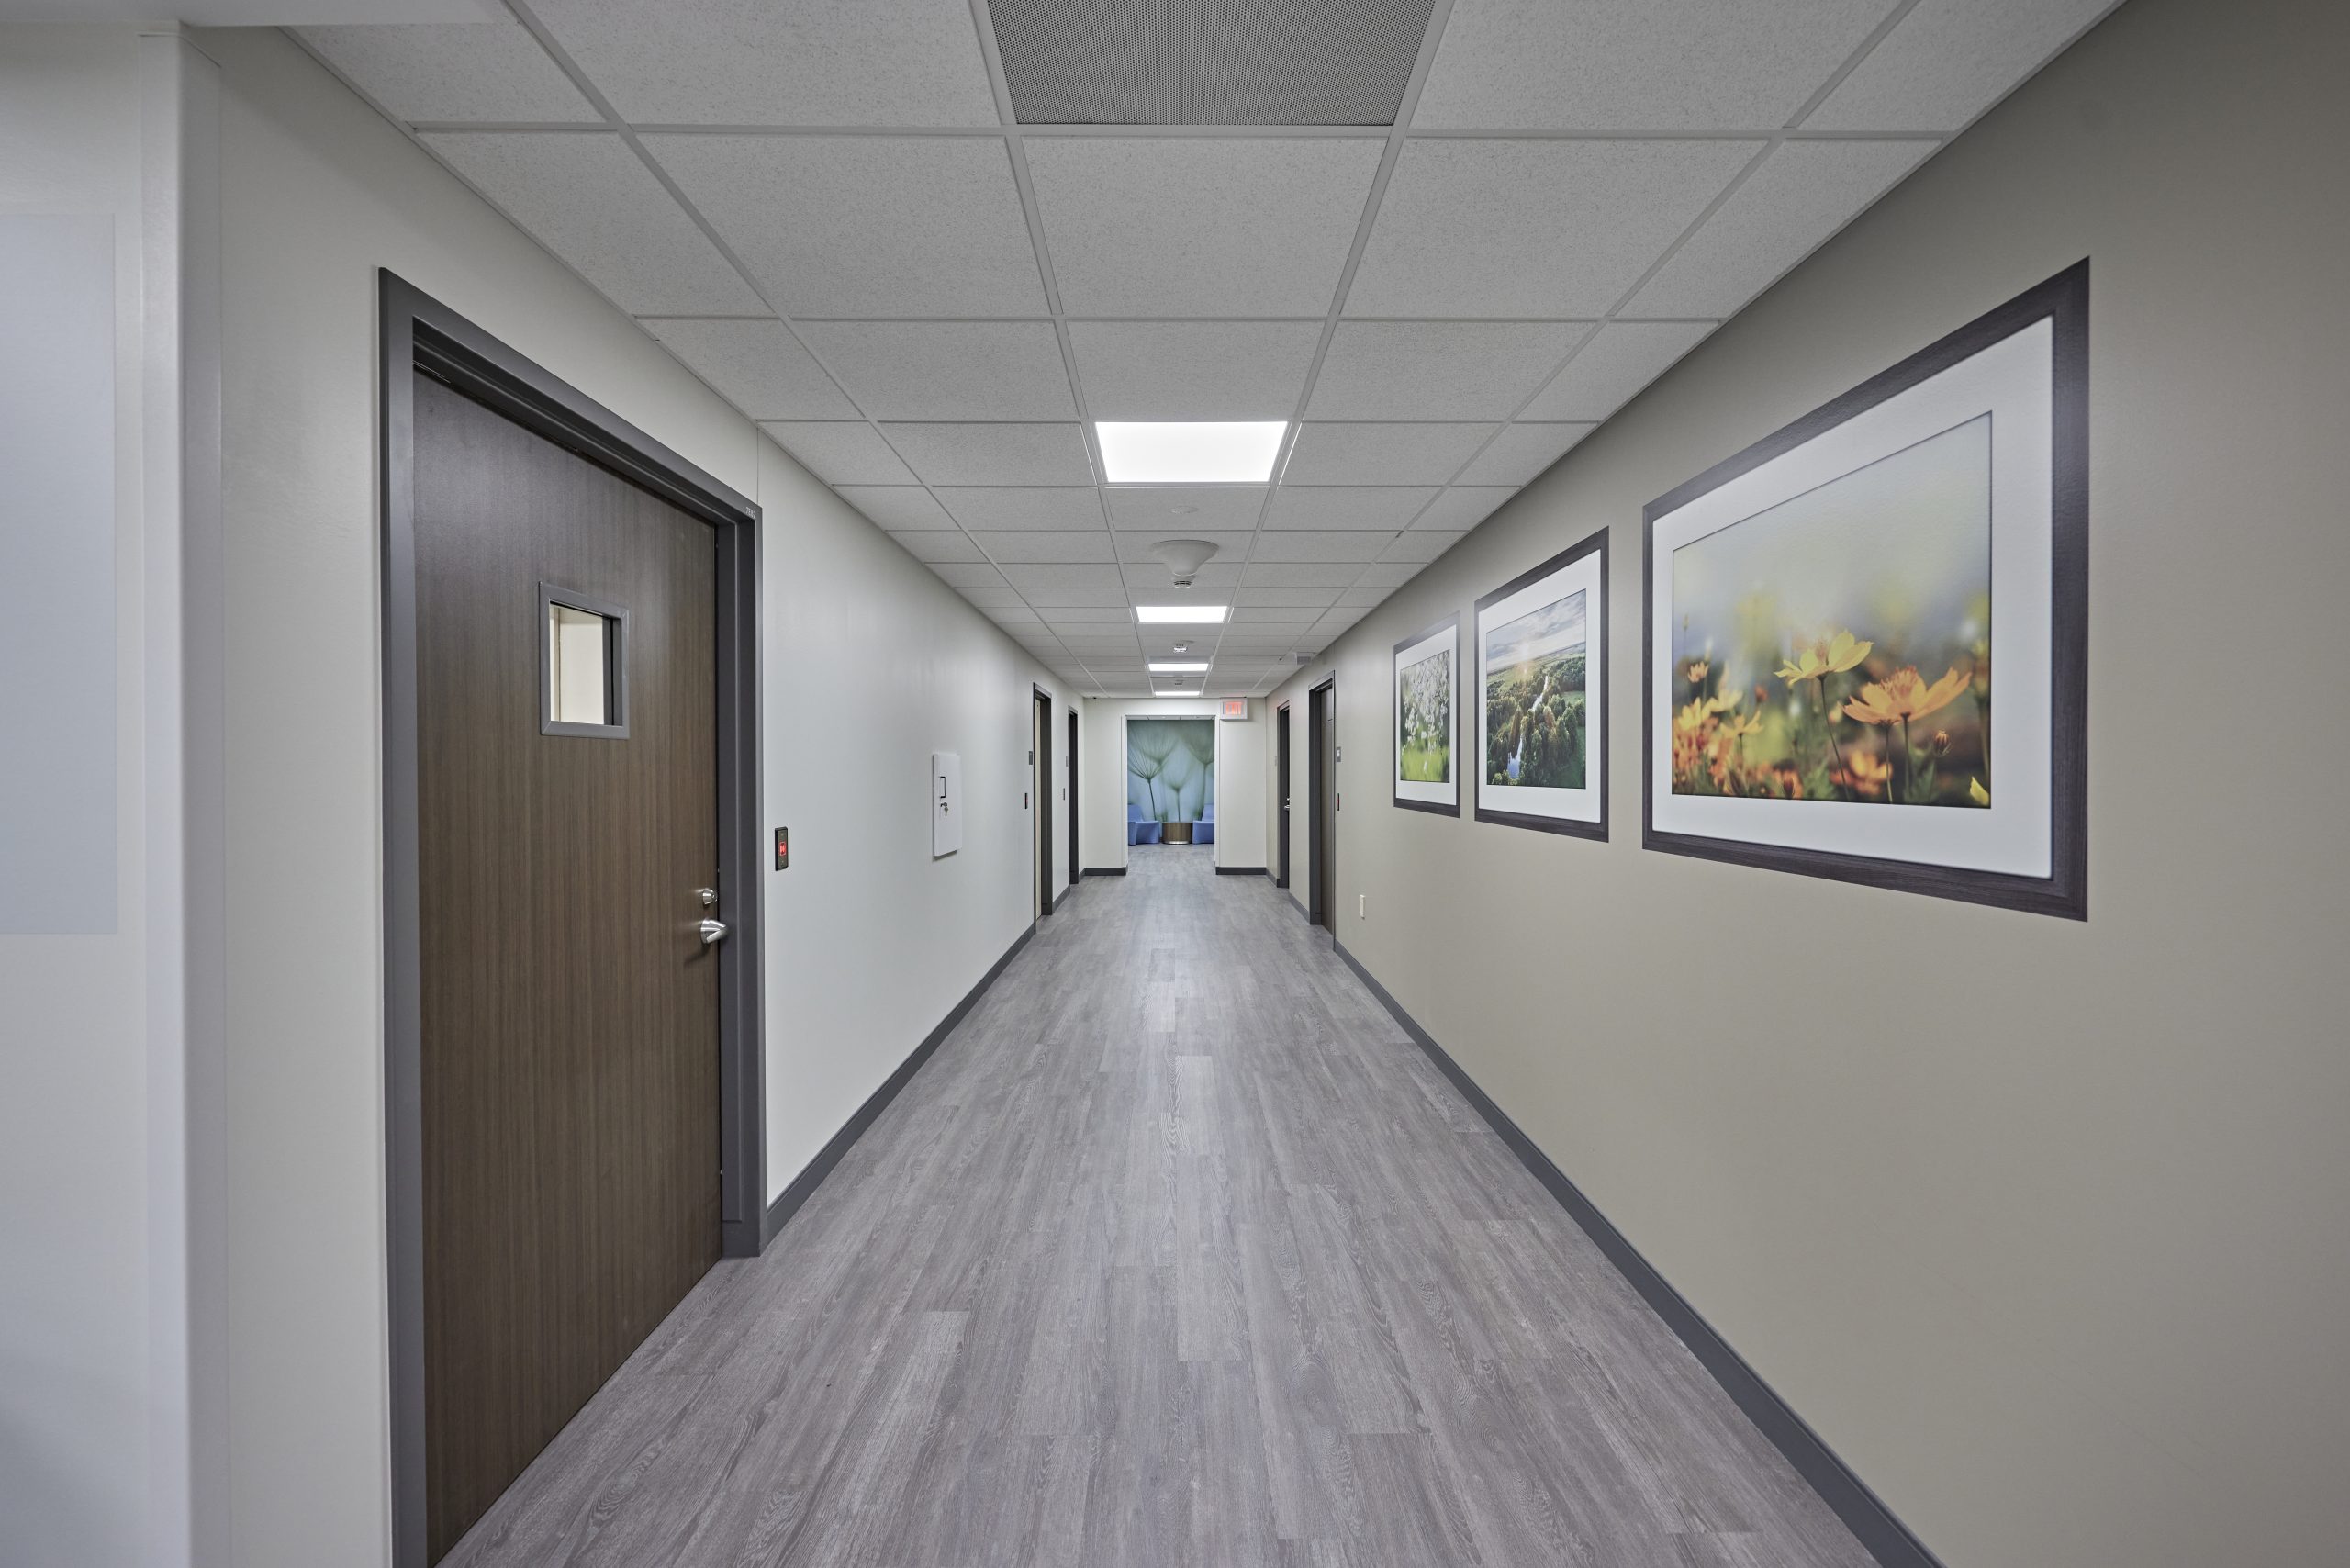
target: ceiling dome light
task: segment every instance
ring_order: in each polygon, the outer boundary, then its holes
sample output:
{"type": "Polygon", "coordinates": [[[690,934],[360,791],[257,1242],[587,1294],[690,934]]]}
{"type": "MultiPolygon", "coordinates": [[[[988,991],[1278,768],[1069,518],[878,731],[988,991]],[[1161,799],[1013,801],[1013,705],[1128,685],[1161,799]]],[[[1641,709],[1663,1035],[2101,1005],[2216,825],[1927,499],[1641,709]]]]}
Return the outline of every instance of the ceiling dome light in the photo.
{"type": "Polygon", "coordinates": [[[1219,547],[1211,542],[1194,539],[1162,540],[1151,546],[1151,553],[1169,567],[1176,588],[1191,588],[1200,568],[1218,552],[1219,547]]]}

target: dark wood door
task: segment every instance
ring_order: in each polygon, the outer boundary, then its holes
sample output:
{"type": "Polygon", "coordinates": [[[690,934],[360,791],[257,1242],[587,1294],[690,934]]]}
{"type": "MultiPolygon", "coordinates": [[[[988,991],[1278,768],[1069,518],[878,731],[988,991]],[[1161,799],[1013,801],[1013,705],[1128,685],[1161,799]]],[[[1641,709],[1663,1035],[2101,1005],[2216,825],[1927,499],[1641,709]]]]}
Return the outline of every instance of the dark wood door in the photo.
{"type": "Polygon", "coordinates": [[[707,525],[431,379],[419,375],[413,408],[418,647],[425,1427],[428,1557],[436,1562],[716,1260],[720,1248],[717,959],[699,931],[717,874],[714,538],[707,525]],[[547,587],[626,611],[616,658],[625,735],[541,733],[547,587]]]}
{"type": "Polygon", "coordinates": [[[1039,918],[1051,913],[1058,890],[1053,874],[1053,799],[1056,789],[1051,753],[1053,731],[1053,700],[1039,690],[1034,694],[1033,738],[1033,781],[1035,804],[1034,820],[1035,864],[1036,912],[1039,918]]]}
{"type": "Polygon", "coordinates": [[[1312,890],[1309,908],[1315,922],[1336,933],[1337,882],[1335,866],[1337,804],[1335,683],[1326,683],[1309,693],[1309,742],[1311,866],[1312,890]]]}
{"type": "Polygon", "coordinates": [[[1079,790],[1079,716],[1074,709],[1068,713],[1066,749],[1064,755],[1064,766],[1068,781],[1067,805],[1069,848],[1069,886],[1075,887],[1081,875],[1079,790]]]}
{"type": "Polygon", "coordinates": [[[1278,813],[1278,886],[1284,889],[1290,887],[1291,777],[1292,739],[1290,708],[1283,704],[1275,715],[1278,761],[1277,782],[1278,813]]]}

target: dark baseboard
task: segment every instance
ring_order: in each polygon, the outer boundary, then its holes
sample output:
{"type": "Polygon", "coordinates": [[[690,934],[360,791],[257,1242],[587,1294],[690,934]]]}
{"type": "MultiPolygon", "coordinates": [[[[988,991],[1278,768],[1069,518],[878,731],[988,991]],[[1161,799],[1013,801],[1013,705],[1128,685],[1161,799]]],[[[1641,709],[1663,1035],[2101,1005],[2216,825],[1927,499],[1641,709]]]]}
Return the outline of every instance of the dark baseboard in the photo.
{"type": "Polygon", "coordinates": [[[1939,1560],[1860,1478],[1662,1274],[1341,944],[1336,951],[1388,1012],[1615,1265],[1628,1282],[1884,1568],[1943,1568],[1939,1560]]]}
{"type": "Polygon", "coordinates": [[[1088,877],[1124,876],[1127,874],[1127,868],[1122,866],[1112,868],[1086,868],[1081,875],[1088,877]]]}
{"type": "Polygon", "coordinates": [[[1050,913],[1057,913],[1067,901],[1074,890],[1074,885],[1064,886],[1052,902],[1050,913]]]}
{"type": "Polygon", "coordinates": [[[771,1241],[928,1059],[1033,937],[1035,929],[1033,923],[835,1134],[813,1159],[767,1207],[764,1222],[765,1240],[771,1241]]]}
{"type": "Polygon", "coordinates": [[[1237,875],[1263,876],[1267,874],[1263,867],[1232,867],[1219,866],[1214,868],[1218,875],[1237,875]]]}

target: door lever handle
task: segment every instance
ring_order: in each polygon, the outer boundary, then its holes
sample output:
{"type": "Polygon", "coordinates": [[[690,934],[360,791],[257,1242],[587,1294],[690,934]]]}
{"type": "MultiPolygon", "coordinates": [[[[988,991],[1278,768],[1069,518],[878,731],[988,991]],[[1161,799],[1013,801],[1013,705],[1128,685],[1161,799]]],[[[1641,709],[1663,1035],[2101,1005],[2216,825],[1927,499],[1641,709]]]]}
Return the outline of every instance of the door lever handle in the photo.
{"type": "Polygon", "coordinates": [[[727,936],[730,929],[725,923],[713,919],[705,918],[699,923],[699,931],[701,944],[706,946],[716,944],[727,936]]]}

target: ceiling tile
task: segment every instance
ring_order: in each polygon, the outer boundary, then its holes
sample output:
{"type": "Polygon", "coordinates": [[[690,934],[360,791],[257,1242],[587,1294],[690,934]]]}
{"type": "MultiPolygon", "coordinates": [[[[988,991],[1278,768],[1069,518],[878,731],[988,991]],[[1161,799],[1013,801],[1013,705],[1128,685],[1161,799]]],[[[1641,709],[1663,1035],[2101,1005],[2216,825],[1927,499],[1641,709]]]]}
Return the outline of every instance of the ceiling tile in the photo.
{"type": "Polygon", "coordinates": [[[1071,315],[1202,316],[1325,316],[1346,263],[1384,143],[1356,139],[1056,138],[1028,139],[1026,156],[1062,305],[1071,315]]]}
{"type": "Polygon", "coordinates": [[[1475,526],[1516,491],[1515,486],[1482,486],[1465,485],[1449,487],[1414,521],[1412,527],[1460,531],[1475,526]]]}
{"type": "Polygon", "coordinates": [[[1112,526],[1122,531],[1154,531],[1162,536],[1181,535],[1206,531],[1254,530],[1264,506],[1264,488],[1204,488],[1104,487],[1102,493],[1107,501],[1112,526]]]}
{"type": "Polygon", "coordinates": [[[1105,523],[1098,491],[1089,487],[944,487],[938,492],[940,500],[964,527],[977,531],[1018,530],[1101,531],[1105,523]]]}
{"type": "Polygon", "coordinates": [[[918,487],[883,487],[846,486],[835,487],[838,494],[873,521],[887,530],[954,531],[954,521],[924,489],[918,487]]]}
{"type": "Polygon", "coordinates": [[[1782,143],[1632,298],[1629,312],[1650,316],[1727,317],[1740,308],[1937,150],[1941,143],[1922,140],[1832,140],[1782,143]]]}
{"type": "Polygon", "coordinates": [[[1017,590],[1000,586],[994,587],[967,588],[961,590],[964,597],[975,605],[984,610],[1025,608],[1017,590]]]}
{"type": "Polygon", "coordinates": [[[1340,590],[1332,588],[1265,587],[1258,588],[1244,587],[1234,590],[1236,605],[1310,609],[1324,609],[1337,602],[1340,590]]]}
{"type": "Polygon", "coordinates": [[[1400,585],[1423,569],[1423,563],[1377,562],[1365,567],[1355,587],[1392,588],[1400,585]]]}
{"type": "Polygon", "coordinates": [[[1094,564],[1035,564],[1007,565],[1002,568],[1005,578],[1015,587],[1026,588],[1116,588],[1122,584],[1117,566],[1111,563],[1094,564]]]}
{"type": "Polygon", "coordinates": [[[1000,565],[1047,563],[1107,563],[1115,560],[1109,532],[1098,529],[1091,532],[1072,531],[1002,531],[987,533],[982,541],[987,554],[1000,565]]]}
{"type": "Polygon", "coordinates": [[[802,337],[871,418],[878,420],[1074,420],[1077,411],[1056,330],[1049,321],[913,322],[817,321],[800,324],[802,337]]]}
{"type": "Polygon", "coordinates": [[[532,0],[538,17],[624,118],[635,123],[821,125],[995,126],[998,113],[969,8],[963,0],[666,0],[653,15],[637,0],[532,0]]]}
{"type": "Polygon", "coordinates": [[[1075,423],[891,423],[883,431],[913,470],[927,483],[940,485],[1070,486],[1091,484],[1092,476],[1079,428],[1075,423]]]}
{"type": "Polygon", "coordinates": [[[465,133],[424,135],[426,146],[623,310],[635,314],[688,313],[766,314],[766,306],[616,133],[465,133]]]}
{"type": "Polygon", "coordinates": [[[1448,481],[1495,428],[1490,423],[1325,423],[1305,425],[1298,436],[1284,477],[1284,486],[1392,486],[1440,485],[1448,481]]]}
{"type": "Polygon", "coordinates": [[[1322,330],[1319,321],[1080,321],[1069,322],[1070,342],[1091,416],[1113,420],[1287,420],[1294,416],[1322,330]]]}
{"type": "Polygon", "coordinates": [[[1133,623],[1130,610],[1123,606],[1063,607],[1045,612],[1046,621],[1056,627],[1080,624],[1117,624],[1130,627],[1133,623]]]}
{"type": "Polygon", "coordinates": [[[864,421],[762,421],[761,428],[806,468],[830,485],[914,485],[915,476],[897,458],[877,431],[864,421]]]}
{"type": "Polygon", "coordinates": [[[1557,377],[1529,404],[1520,418],[1533,421],[1602,420],[1657,377],[1714,330],[1711,323],[1622,321],[1607,324],[1567,363],[1557,377]]]}
{"type": "Polygon", "coordinates": [[[1364,563],[1360,561],[1332,562],[1277,562],[1251,561],[1244,576],[1247,588],[1344,588],[1354,585],[1364,563]]]}
{"type": "Polygon", "coordinates": [[[1236,626],[1246,625],[1285,626],[1299,630],[1311,620],[1311,613],[1283,608],[1249,606],[1235,608],[1230,623],[1236,626]]]}
{"type": "Polygon", "coordinates": [[[1360,610],[1368,610],[1390,597],[1393,590],[1384,588],[1373,588],[1359,586],[1346,591],[1338,602],[1341,607],[1360,610]]]}
{"type": "Polygon", "coordinates": [[[1425,563],[1435,559],[1465,535],[1460,533],[1434,531],[1414,530],[1402,535],[1387,548],[1382,557],[1387,562],[1425,563]]]}
{"type": "Polygon", "coordinates": [[[1803,123],[1806,129],[1957,131],[2010,90],[2112,7],[2117,0],[1921,0],[1803,123]]]}
{"type": "Polygon", "coordinates": [[[1588,329],[1581,324],[1527,322],[1345,322],[1338,325],[1316,382],[1306,417],[1315,420],[1430,420],[1506,419],[1536,391],[1588,329]]]}
{"type": "Polygon", "coordinates": [[[665,136],[644,137],[644,143],[736,253],[778,308],[796,317],[1035,316],[1046,308],[1041,276],[1004,144],[996,138],[665,136]]]}
{"type": "Polygon", "coordinates": [[[1402,487],[1343,486],[1317,487],[1285,486],[1277,491],[1265,525],[1270,530],[1377,529],[1395,530],[1406,526],[1438,491],[1433,486],[1402,487]]]}
{"type": "Polygon", "coordinates": [[[1055,608],[1091,606],[1124,606],[1127,604],[1127,597],[1123,588],[1031,588],[1024,592],[1024,599],[1040,610],[1055,608]]]}
{"type": "MultiPolygon", "coordinates": [[[[1506,428],[1461,474],[1462,484],[1478,487],[1519,486],[1531,481],[1596,427],[1588,423],[1518,423],[1506,428]]],[[[1413,532],[1443,531],[1415,527],[1413,532]]]]}
{"type": "Polygon", "coordinates": [[[1349,629],[1368,615],[1370,610],[1392,593],[1391,589],[1360,587],[1351,593],[1364,595],[1368,602],[1331,609],[1314,627],[1311,635],[1326,639],[1333,638],[1349,629]]]}
{"type": "Polygon", "coordinates": [[[1777,129],[1788,121],[1893,7],[1895,0],[1581,0],[1569,6],[1550,0],[1456,0],[1414,117],[1415,127],[1590,130],[1777,129]]]}
{"type": "Polygon", "coordinates": [[[298,29],[301,39],[390,115],[404,121],[599,122],[602,118],[521,25],[509,19],[494,24],[430,24],[313,27],[298,29]]]}
{"type": "MultiPolygon", "coordinates": [[[[1036,612],[1020,604],[982,607],[982,612],[990,620],[1006,626],[1042,624],[1042,619],[1036,612]]],[[[969,590],[975,592],[987,590],[969,590]]]]}
{"type": "Polygon", "coordinates": [[[780,321],[664,319],[643,324],[683,363],[739,409],[755,420],[811,420],[856,419],[858,412],[780,321]]]}
{"type": "Polygon", "coordinates": [[[1606,314],[1764,144],[1747,140],[1415,140],[1405,143],[1347,300],[1348,315],[1594,318],[1606,314]]]}
{"type": "Polygon", "coordinates": [[[1165,538],[1179,537],[1201,541],[1214,545],[1218,553],[1208,564],[1216,565],[1237,560],[1245,553],[1255,535],[1252,531],[1186,531],[1177,535],[1132,532],[1116,535],[1120,559],[1136,563],[1157,563],[1152,547],[1165,538]]]}
{"type": "Polygon", "coordinates": [[[985,559],[968,536],[957,531],[915,531],[892,529],[889,531],[891,537],[916,557],[926,564],[947,563],[977,563],[985,559]]]}
{"type": "Polygon", "coordinates": [[[1002,575],[992,566],[983,564],[967,565],[941,564],[933,566],[932,570],[946,582],[959,588],[969,589],[1001,588],[1006,586],[1002,575]]]}
{"type": "Polygon", "coordinates": [[[1259,537],[1251,560],[1259,562],[1287,562],[1369,561],[1377,557],[1385,544],[1394,537],[1393,531],[1355,531],[1315,530],[1277,532],[1268,532],[1259,537]]]}

